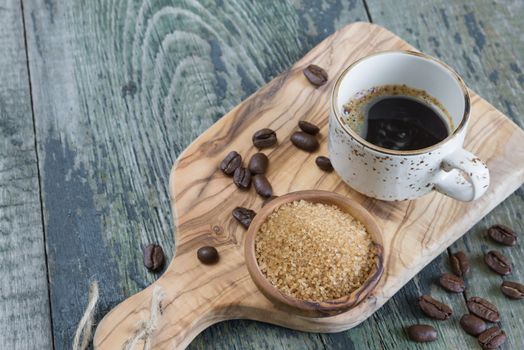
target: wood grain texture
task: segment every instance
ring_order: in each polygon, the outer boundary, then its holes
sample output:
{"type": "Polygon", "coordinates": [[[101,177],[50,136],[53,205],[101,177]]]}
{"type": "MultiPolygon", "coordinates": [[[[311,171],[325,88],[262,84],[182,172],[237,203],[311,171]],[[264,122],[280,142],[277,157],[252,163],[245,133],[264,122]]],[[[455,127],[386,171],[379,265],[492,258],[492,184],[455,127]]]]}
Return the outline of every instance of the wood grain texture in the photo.
{"type": "MultiPolygon", "coordinates": [[[[365,198],[342,183],[336,175],[328,176],[315,167],[307,165],[317,156],[298,151],[289,143],[289,136],[296,127],[298,120],[307,119],[322,127],[323,142],[319,154],[325,154],[329,94],[334,80],[316,90],[308,84],[302,73],[303,68],[313,62],[325,67],[332,78],[353,61],[370,53],[390,49],[406,49],[410,46],[383,28],[363,23],[357,23],[340,30],[318,45],[288,71],[265,86],[213,125],[181,154],[171,173],[170,189],[178,236],[177,254],[164,275],[154,285],[161,286],[166,294],[158,327],[152,340],[157,348],[185,347],[203,328],[218,321],[233,318],[245,318],[264,321],[296,329],[319,332],[336,332],[356,326],[380,307],[423,267],[518,187],[524,179],[524,148],[521,143],[524,132],[485,101],[472,92],[472,120],[465,146],[486,161],[491,171],[492,185],[482,198],[472,203],[461,203],[435,193],[415,201],[388,203],[365,198]],[[252,193],[241,192],[217,169],[217,165],[231,149],[242,150],[245,158],[256,151],[250,141],[253,132],[264,127],[269,127],[277,131],[281,146],[267,152],[274,169],[268,175],[276,194],[311,188],[330,190],[349,196],[360,202],[375,216],[383,231],[385,266],[384,275],[372,296],[346,313],[335,316],[315,319],[290,315],[271,304],[258,290],[250,278],[243,261],[243,230],[230,216],[231,210],[238,205],[255,209],[262,201],[252,193]],[[201,265],[195,257],[196,248],[209,243],[218,247],[221,255],[221,263],[211,267],[201,265]]],[[[120,347],[138,330],[142,321],[148,318],[152,285],[145,290],[122,303],[103,320],[97,330],[94,343],[99,349],[120,347]]]]}
{"type": "MultiPolygon", "coordinates": [[[[156,278],[142,266],[142,247],[151,242],[161,243],[169,258],[174,244],[167,180],[170,168],[180,151],[224,114],[270,79],[285,70],[321,39],[346,23],[366,18],[361,1],[334,2],[309,0],[300,2],[190,1],[36,1],[24,1],[24,15],[26,24],[40,162],[47,241],[49,245],[49,272],[55,345],[57,349],[68,349],[76,326],[86,304],[88,286],[91,279],[99,280],[101,299],[97,313],[97,320],[125,298],[143,289],[156,278]]],[[[283,329],[252,322],[239,321],[234,323],[218,325],[201,336],[194,346],[203,348],[212,341],[223,347],[266,344],[283,349],[294,345],[314,349],[322,346],[317,335],[291,334],[283,329]]]]}
{"type": "MultiPolygon", "coordinates": [[[[459,72],[469,86],[507,115],[520,126],[524,125],[524,98],[521,93],[524,88],[523,64],[524,60],[524,41],[521,34],[524,30],[524,24],[521,19],[524,14],[524,4],[520,1],[476,1],[472,3],[461,1],[443,1],[421,2],[414,6],[412,1],[398,1],[394,3],[387,1],[367,0],[372,20],[391,29],[420,49],[442,59],[459,72]]],[[[465,235],[449,251],[464,250],[475,263],[474,272],[467,280],[469,288],[463,296],[482,295],[493,300],[506,316],[500,324],[508,334],[508,343],[501,349],[524,348],[523,319],[524,305],[505,299],[498,290],[501,279],[486,269],[481,258],[483,251],[496,248],[485,236],[485,229],[491,225],[498,222],[514,226],[517,231],[523,232],[521,211],[524,206],[523,190],[520,188],[465,235]]],[[[512,279],[523,281],[524,276],[521,262],[524,258],[524,250],[521,245],[503,252],[512,258],[516,266],[512,279]]],[[[435,281],[440,273],[449,271],[447,252],[442,257],[439,271],[425,274],[424,270],[420,277],[427,280],[432,291],[440,291],[435,281]]],[[[455,324],[438,322],[436,326],[440,333],[454,330],[455,324]]],[[[459,333],[453,339],[464,339],[470,349],[478,346],[475,340],[459,333]]],[[[400,320],[400,327],[408,326],[412,320],[400,320]]],[[[441,342],[429,344],[428,348],[439,349],[441,342]]],[[[413,313],[418,313],[417,308],[408,304],[405,306],[413,313]]],[[[406,343],[402,347],[416,349],[418,345],[406,343]]],[[[353,332],[346,337],[353,343],[353,332]]],[[[464,305],[457,305],[456,307],[463,309],[464,305]]]]}
{"type": "MultiPolygon", "coordinates": [[[[55,248],[51,252],[54,335],[58,349],[69,348],[74,329],[85,305],[89,278],[101,279],[101,306],[97,314],[98,319],[118,302],[143,288],[154,279],[142,266],[140,248],[148,242],[159,241],[168,252],[173,243],[165,177],[178,152],[223,114],[271,78],[284,70],[324,37],[349,22],[367,18],[361,1],[295,1],[258,4],[214,1],[109,1],[69,2],[24,0],[34,92],[41,171],[46,181],[43,194],[49,245],[55,248]],[[163,105],[165,96],[171,96],[166,113],[150,107],[163,105]],[[176,80],[193,82],[188,92],[186,84],[177,84],[176,80]],[[148,86],[160,87],[147,93],[148,86]]],[[[518,1],[430,1],[418,2],[404,1],[366,1],[373,20],[390,28],[424,51],[439,56],[458,70],[470,86],[522,126],[523,104],[522,100],[523,76],[522,3],[518,1]]],[[[449,347],[466,348],[461,344],[476,345],[451,323],[433,322],[422,317],[413,301],[420,292],[440,292],[432,282],[447,266],[447,253],[432,263],[366,322],[350,331],[318,337],[250,321],[224,322],[211,327],[193,341],[191,348],[205,349],[211,342],[216,349],[245,348],[350,348],[417,348],[406,340],[401,328],[417,321],[429,322],[448,337],[444,342],[449,347]]],[[[486,225],[500,220],[520,228],[523,196],[520,190],[499,207],[470,234],[480,235],[486,225]]],[[[480,243],[472,239],[463,245],[473,250],[480,243]]],[[[511,251],[516,261],[522,260],[522,249],[511,251]]],[[[424,346],[429,349],[441,348],[442,340],[424,346]]],[[[450,297],[454,309],[463,307],[454,297],[450,297]]],[[[12,192],[18,186],[11,180],[6,188],[12,192]]],[[[11,23],[15,18],[3,16],[1,23],[11,23]]],[[[505,302],[507,309],[514,309],[517,304],[505,302]]],[[[17,106],[13,115],[26,108],[17,106]]],[[[18,137],[27,139],[22,128],[18,137]]],[[[20,157],[25,164],[26,151],[20,157]]]]}
{"type": "Polygon", "coordinates": [[[37,158],[34,146],[34,135],[28,72],[24,44],[24,35],[20,4],[17,0],[3,1],[0,7],[0,22],[2,29],[0,33],[0,234],[0,342],[3,349],[51,349],[52,344],[44,245],[37,167],[37,158]]]}

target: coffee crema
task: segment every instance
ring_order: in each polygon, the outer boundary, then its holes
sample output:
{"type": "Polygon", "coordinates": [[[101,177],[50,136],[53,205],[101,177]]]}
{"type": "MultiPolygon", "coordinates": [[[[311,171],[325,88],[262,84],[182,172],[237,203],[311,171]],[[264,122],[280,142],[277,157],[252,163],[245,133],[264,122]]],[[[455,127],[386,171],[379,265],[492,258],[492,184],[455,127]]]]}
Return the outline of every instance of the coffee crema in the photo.
{"type": "Polygon", "coordinates": [[[438,143],[447,138],[453,129],[451,118],[445,107],[436,99],[425,91],[409,87],[405,85],[385,85],[371,88],[357,93],[344,107],[345,122],[366,141],[383,148],[395,150],[416,150],[426,148],[438,143]]]}

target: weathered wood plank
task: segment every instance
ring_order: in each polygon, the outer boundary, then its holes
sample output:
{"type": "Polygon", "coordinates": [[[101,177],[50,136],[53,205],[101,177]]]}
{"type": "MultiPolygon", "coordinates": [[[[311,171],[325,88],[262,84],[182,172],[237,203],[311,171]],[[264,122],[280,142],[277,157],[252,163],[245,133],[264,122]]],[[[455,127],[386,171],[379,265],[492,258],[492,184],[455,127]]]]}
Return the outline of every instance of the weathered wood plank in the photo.
{"type": "MultiPolygon", "coordinates": [[[[248,2],[130,1],[125,3],[112,1],[67,2],[52,0],[27,2],[24,15],[27,23],[29,56],[34,94],[34,104],[44,196],[45,224],[49,249],[52,312],[56,348],[68,348],[76,325],[85,306],[88,282],[93,278],[99,280],[102,298],[98,317],[126,297],[142,289],[154,279],[141,265],[141,247],[154,241],[161,243],[171,259],[172,227],[167,185],[169,170],[179,152],[218,118],[267,81],[287,68],[321,39],[348,22],[366,19],[363,4],[355,0],[344,3],[305,1],[296,4],[284,2],[248,2]]],[[[211,341],[219,348],[240,348],[254,344],[266,344],[272,348],[319,348],[321,344],[318,335],[295,333],[253,322],[238,321],[218,325],[207,331],[192,344],[196,348],[205,348],[211,341]]]]}
{"type": "MultiPolygon", "coordinates": [[[[238,320],[219,323],[203,331],[190,345],[187,349],[207,349],[211,343],[215,349],[315,349],[326,348],[325,340],[319,337],[313,338],[311,334],[303,333],[283,328],[247,320],[238,320]],[[310,342],[310,337],[315,340],[310,342]]],[[[286,59],[286,64],[282,70],[274,70],[268,75],[264,76],[264,82],[267,82],[290,66],[306,52],[331,33],[349,23],[356,21],[367,21],[365,10],[362,2],[353,0],[340,2],[333,2],[313,0],[293,1],[291,10],[296,35],[298,40],[302,43],[300,50],[291,52],[287,51],[275,52],[282,59],[286,59]]],[[[242,95],[243,99],[257,90],[262,84],[242,95]]],[[[278,21],[289,17],[280,15],[278,21]]],[[[256,12],[251,12],[249,16],[256,16],[256,12]]],[[[220,16],[220,10],[216,10],[216,14],[220,16]]]]}
{"type": "MultiPolygon", "coordinates": [[[[51,2],[49,6],[32,3],[25,19],[34,27],[29,39],[33,66],[40,66],[39,89],[50,90],[45,80],[66,84],[51,91],[40,91],[38,129],[43,134],[40,150],[50,149],[47,170],[46,212],[49,218],[46,227],[61,231],[54,234],[55,250],[53,264],[57,277],[55,290],[57,327],[55,333],[66,347],[84,305],[88,279],[93,276],[102,280],[102,312],[126,296],[139,290],[151,281],[140,265],[139,245],[157,239],[167,246],[171,244],[170,212],[167,208],[165,176],[176,154],[217,118],[266,81],[284,69],[322,37],[351,19],[365,19],[361,6],[354,2],[339,9],[333,4],[325,12],[307,11],[308,6],[317,10],[320,6],[306,2],[279,14],[276,6],[214,8],[214,4],[205,4],[205,11],[177,4],[173,7],[190,11],[160,17],[159,23],[151,25],[153,15],[162,10],[137,3],[133,8],[117,8],[105,3],[104,11],[92,4],[62,8],[63,4],[51,2]],[[274,44],[249,43],[259,37],[241,37],[238,28],[259,25],[258,35],[269,35],[274,44]],[[170,79],[174,71],[193,79],[190,89],[170,79]],[[156,50],[164,39],[171,50],[158,54],[156,50]],[[277,27],[283,16],[292,19],[288,28],[277,27]],[[61,291],[62,283],[78,285],[76,291],[61,291]],[[248,45],[248,55],[241,56],[232,51],[248,45]],[[164,107],[147,112],[152,100],[164,107]],[[153,64],[157,55],[162,65],[154,73],[153,64]],[[162,102],[163,97],[170,96],[169,90],[178,92],[173,98],[162,102]],[[93,53],[94,43],[107,50],[93,53]],[[286,37],[290,33],[297,37],[300,45],[286,37]],[[170,36],[169,24],[175,27],[176,37],[170,36]],[[70,252],[67,257],[59,256],[66,246],[70,252]],[[124,73],[107,68],[117,64],[124,73]],[[153,28],[145,39],[147,22],[153,28]],[[76,167],[76,172],[67,177],[68,169],[76,167]],[[123,101],[111,101],[117,96],[124,95],[123,101]],[[95,255],[79,258],[74,256],[85,253],[95,255]],[[75,236],[61,244],[70,233],[75,236]],[[140,11],[144,19],[136,23],[140,11]],[[204,27],[202,18],[212,24],[204,27]],[[143,92],[150,87],[154,88],[150,94],[143,92]],[[68,266],[74,260],[73,270],[68,266]]],[[[301,334],[251,322],[237,321],[216,326],[194,341],[194,347],[204,347],[211,340],[224,348],[262,343],[261,337],[276,348],[299,344],[301,334]],[[283,344],[274,339],[287,336],[293,338],[283,344]]],[[[416,19],[410,27],[398,21],[395,27],[386,25],[428,53],[438,47],[427,37],[416,43],[417,33],[425,23],[416,19]]],[[[354,343],[381,345],[387,330],[368,332],[378,326],[362,330],[354,343]]],[[[413,313],[418,312],[408,297],[392,310],[384,308],[384,315],[411,307],[413,313]]],[[[412,9],[407,4],[402,7],[383,6],[391,16],[401,10],[423,12],[427,7],[412,9]]],[[[500,108],[492,97],[470,82],[465,74],[461,72],[472,87],[500,108]]],[[[513,60],[510,66],[519,80],[519,60],[513,60]]],[[[442,27],[439,11],[429,12],[442,27]]],[[[454,62],[442,57],[454,65],[467,60],[457,55],[454,62]]],[[[484,68],[484,62],[476,62],[472,70],[484,68]]],[[[487,90],[492,86],[485,81],[477,84],[487,90]]],[[[370,3],[371,16],[380,18],[370,3]]],[[[513,39],[504,39],[512,46],[516,41],[514,33],[513,39]]],[[[510,106],[504,110],[510,115],[515,106],[510,106]]],[[[520,91],[509,85],[514,96],[520,91]]],[[[339,335],[330,335],[328,339],[338,339],[339,335]]],[[[491,52],[492,63],[498,57],[491,52]]],[[[466,27],[456,37],[468,32],[466,27]]],[[[469,10],[476,16],[476,8],[469,10]]],[[[347,332],[352,336],[357,330],[347,332]]]]}
{"type": "Polygon", "coordinates": [[[0,56],[0,292],[0,344],[3,349],[49,349],[52,345],[44,245],[35,144],[29,82],[24,41],[24,33],[20,3],[16,0],[6,0],[0,7],[0,46],[2,54],[0,56]]]}
{"type": "MultiPolygon", "coordinates": [[[[292,69],[270,82],[212,126],[188,147],[173,166],[169,182],[171,198],[178,231],[177,254],[167,271],[155,284],[128,299],[111,311],[98,326],[94,344],[101,349],[120,348],[139,328],[142,320],[147,319],[153,290],[158,287],[165,291],[163,317],[159,317],[152,344],[163,349],[187,345],[203,329],[220,320],[235,318],[245,318],[264,321],[295,329],[327,332],[350,328],[363,321],[381,306],[422,268],[517,188],[524,179],[524,151],[519,142],[524,133],[504,115],[473,93],[471,127],[466,145],[491,167],[492,186],[483,198],[469,205],[436,194],[411,202],[390,203],[366,200],[343,184],[337,175],[327,175],[309,163],[315,156],[326,152],[328,100],[334,79],[324,86],[315,89],[307,84],[301,70],[312,61],[327,69],[329,76],[334,77],[356,58],[371,52],[409,47],[403,40],[381,27],[361,22],[348,25],[325,40],[296,62],[292,69]],[[335,191],[343,195],[348,195],[368,208],[381,227],[385,266],[383,277],[372,297],[345,313],[333,317],[314,319],[298,317],[270,304],[252,281],[243,263],[244,244],[250,244],[245,232],[230,215],[237,205],[257,209],[261,202],[260,198],[238,190],[216,166],[231,149],[239,150],[246,159],[256,151],[251,142],[252,133],[263,127],[275,128],[280,146],[267,151],[271,166],[267,175],[276,194],[312,188],[335,191]],[[296,129],[297,122],[305,118],[320,126],[323,140],[318,154],[297,153],[287,139],[296,129]],[[222,263],[212,267],[200,264],[194,255],[197,248],[208,244],[217,245],[222,263]],[[494,127],[490,141],[485,143],[485,131],[494,127]],[[512,161],[519,165],[512,167],[512,161]]],[[[268,206],[277,205],[279,199],[268,206]]]]}
{"type": "MultiPolygon", "coordinates": [[[[524,125],[524,99],[521,93],[524,83],[522,64],[524,60],[524,42],[521,35],[524,26],[521,19],[524,14],[524,4],[519,1],[492,2],[478,1],[474,4],[464,1],[445,1],[417,2],[417,7],[410,1],[394,1],[366,0],[373,21],[390,29],[421,50],[440,58],[456,69],[464,78],[467,84],[520,125],[524,125]]],[[[367,322],[352,331],[335,336],[322,335],[333,348],[343,348],[357,344],[369,344],[369,348],[390,348],[417,349],[419,345],[411,343],[399,336],[400,328],[418,321],[436,325],[442,339],[432,344],[425,344],[425,348],[438,349],[445,345],[449,348],[473,348],[477,347],[475,339],[457,330],[457,318],[466,310],[463,303],[454,296],[445,296],[434,281],[442,271],[449,271],[447,252],[440,257],[440,263],[434,262],[424,270],[378,313],[373,316],[373,320],[382,315],[395,315],[384,319],[392,332],[398,332],[392,337],[379,326],[376,332],[376,323],[369,327],[367,322]],[[448,300],[457,314],[453,321],[435,323],[422,316],[413,300],[425,290],[448,300]]],[[[501,281],[484,266],[481,257],[482,251],[494,246],[481,236],[486,227],[495,222],[501,222],[513,225],[522,232],[522,218],[520,212],[524,206],[521,188],[467,234],[465,238],[456,243],[451,250],[465,249],[478,267],[474,268],[476,273],[469,278],[468,293],[483,295],[493,300],[506,315],[502,324],[510,339],[504,348],[524,348],[522,317],[524,305],[504,298],[497,290],[501,281]]],[[[523,269],[520,263],[523,259],[523,250],[520,246],[503,252],[511,255],[517,270],[511,278],[524,281],[523,269]]]]}

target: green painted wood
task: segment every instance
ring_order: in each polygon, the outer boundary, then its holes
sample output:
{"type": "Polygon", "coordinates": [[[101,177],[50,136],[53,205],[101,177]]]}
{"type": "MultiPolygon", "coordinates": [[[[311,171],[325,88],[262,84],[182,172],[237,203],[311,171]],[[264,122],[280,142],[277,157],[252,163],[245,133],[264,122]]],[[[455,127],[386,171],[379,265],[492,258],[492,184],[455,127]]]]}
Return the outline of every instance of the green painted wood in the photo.
{"type": "MultiPolygon", "coordinates": [[[[517,1],[494,2],[490,1],[477,1],[473,3],[465,1],[435,1],[417,2],[415,7],[413,1],[366,0],[373,22],[382,25],[396,33],[421,50],[440,58],[452,66],[462,75],[469,86],[514,120],[519,126],[524,126],[524,99],[522,92],[524,85],[523,65],[524,59],[524,41],[521,34],[524,28],[524,3],[517,1]]],[[[523,319],[524,303],[507,300],[498,289],[501,279],[488,270],[482,261],[482,253],[497,246],[485,238],[485,228],[494,223],[501,222],[514,226],[518,231],[523,232],[521,211],[524,206],[524,196],[521,188],[470,231],[466,236],[451,247],[450,251],[464,250],[472,257],[474,274],[467,279],[468,289],[464,296],[448,295],[439,288],[435,281],[443,271],[449,271],[447,251],[422,272],[369,320],[356,329],[335,336],[323,335],[330,348],[344,348],[353,346],[357,348],[419,349],[421,345],[411,343],[399,335],[399,328],[417,322],[421,322],[436,325],[441,339],[437,342],[423,345],[425,349],[457,348],[479,348],[476,340],[457,329],[459,316],[466,311],[463,297],[474,295],[483,296],[493,301],[505,315],[501,323],[509,338],[503,349],[524,349],[523,319]],[[449,302],[456,314],[450,322],[434,322],[422,316],[414,302],[417,296],[428,291],[449,302]],[[377,328],[377,323],[382,321],[386,324],[377,328]]],[[[515,261],[515,271],[511,279],[524,281],[523,249],[522,244],[516,247],[502,250],[515,261]]]]}
{"type": "Polygon", "coordinates": [[[2,349],[44,349],[51,348],[52,344],[49,310],[43,229],[40,203],[37,164],[29,82],[25,51],[23,26],[20,3],[16,0],[6,0],[0,6],[0,106],[0,342],[2,349]]]}
{"type": "MultiPolygon", "coordinates": [[[[282,72],[324,37],[346,23],[365,19],[364,6],[356,0],[343,3],[307,1],[298,2],[196,1],[65,1],[51,0],[26,2],[24,14],[26,25],[40,163],[43,190],[46,236],[49,247],[49,271],[54,341],[58,349],[68,348],[75,328],[85,306],[89,281],[96,278],[100,283],[101,299],[97,319],[125,298],[141,290],[156,278],[142,267],[142,247],[151,242],[159,242],[171,258],[173,231],[167,186],[170,168],[180,151],[216,120],[267,81],[282,72]]],[[[211,342],[217,348],[237,348],[254,347],[283,349],[293,347],[316,349],[322,346],[319,335],[299,333],[254,322],[238,321],[218,325],[205,332],[191,344],[195,348],[208,348],[211,342]]]]}
{"type": "MultiPolygon", "coordinates": [[[[300,1],[287,2],[203,1],[118,1],[64,2],[53,0],[26,2],[24,7],[43,191],[46,235],[49,248],[53,334],[57,349],[69,348],[73,332],[85,306],[88,282],[92,279],[100,280],[102,297],[97,319],[120,301],[143,288],[155,278],[141,266],[141,248],[149,242],[160,242],[169,254],[173,247],[171,215],[167,195],[167,175],[176,155],[213,122],[264,83],[283,71],[324,37],[349,22],[367,19],[362,2],[300,1]]],[[[408,2],[367,1],[374,22],[386,26],[421,49],[440,57],[453,65],[476,91],[514,118],[522,114],[522,66],[522,40],[518,35],[518,17],[523,11],[516,0],[506,11],[503,4],[483,2],[470,8],[465,1],[442,5],[439,0],[430,5],[408,2]]],[[[425,322],[435,325],[446,339],[424,347],[430,348],[474,346],[475,342],[458,331],[454,322],[433,322],[424,318],[414,303],[417,295],[429,292],[451,304],[458,315],[466,310],[459,296],[445,294],[433,281],[448,265],[445,253],[421,273],[370,319],[351,331],[321,336],[297,332],[249,321],[233,321],[215,325],[194,340],[190,347],[200,349],[213,348],[357,348],[418,348],[407,342],[402,328],[414,322],[425,322]]],[[[504,217],[511,223],[522,206],[520,196],[512,197],[501,206],[504,217]]]]}

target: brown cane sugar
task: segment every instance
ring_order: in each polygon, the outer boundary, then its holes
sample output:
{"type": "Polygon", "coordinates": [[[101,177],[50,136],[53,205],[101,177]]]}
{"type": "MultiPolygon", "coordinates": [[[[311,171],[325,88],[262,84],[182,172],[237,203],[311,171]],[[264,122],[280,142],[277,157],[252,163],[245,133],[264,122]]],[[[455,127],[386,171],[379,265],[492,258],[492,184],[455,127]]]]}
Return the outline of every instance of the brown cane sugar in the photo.
{"type": "Polygon", "coordinates": [[[269,215],[256,234],[255,241],[256,259],[261,270],[270,283],[284,293],[301,300],[320,301],[334,300],[347,295],[360,287],[369,276],[376,257],[376,251],[371,236],[362,223],[336,206],[300,200],[284,204],[269,215]]]}

